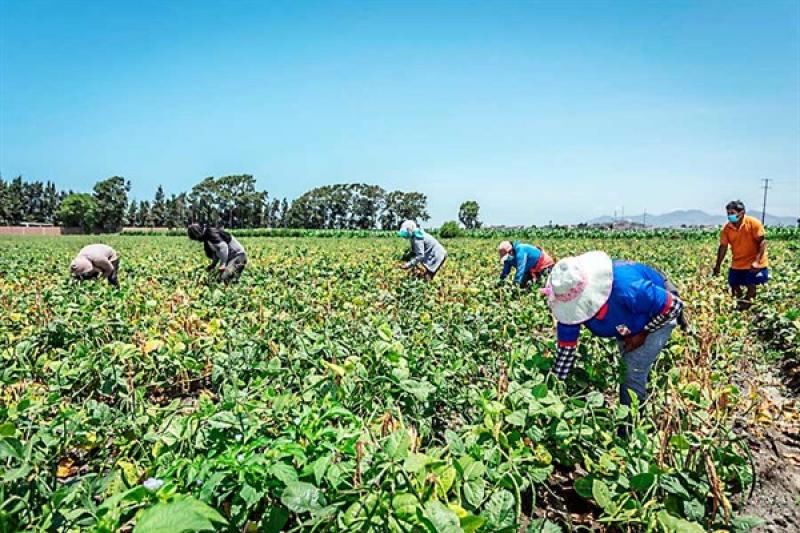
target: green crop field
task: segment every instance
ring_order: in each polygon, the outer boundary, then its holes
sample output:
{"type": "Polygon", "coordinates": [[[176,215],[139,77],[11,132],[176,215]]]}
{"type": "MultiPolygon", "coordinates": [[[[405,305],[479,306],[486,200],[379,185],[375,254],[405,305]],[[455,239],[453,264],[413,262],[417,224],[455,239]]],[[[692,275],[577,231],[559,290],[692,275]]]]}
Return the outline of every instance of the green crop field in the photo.
{"type": "Polygon", "coordinates": [[[676,332],[651,374],[652,397],[640,415],[617,404],[618,360],[613,342],[582,336],[576,368],[565,383],[549,374],[554,354],[554,322],[541,294],[497,287],[496,238],[443,240],[451,255],[442,273],[429,285],[395,268],[406,244],[398,238],[241,238],[250,260],[239,284],[223,287],[210,280],[201,246],[182,237],[113,236],[99,238],[121,252],[120,290],[101,282],[72,283],[66,275],[71,258],[91,237],[0,239],[0,531],[32,530],[51,531],[439,531],[747,531],[759,522],[744,502],[761,489],[754,438],[797,421],[789,399],[779,406],[765,392],[764,379],[796,380],[800,315],[800,254],[796,240],[770,241],[771,280],[752,311],[735,312],[723,278],[708,277],[717,245],[712,235],[696,239],[553,239],[537,241],[558,258],[594,249],[660,267],[676,282],[687,305],[691,333],[676,332]],[[618,437],[616,427],[625,422],[634,426],[627,438],[618,437]]]}

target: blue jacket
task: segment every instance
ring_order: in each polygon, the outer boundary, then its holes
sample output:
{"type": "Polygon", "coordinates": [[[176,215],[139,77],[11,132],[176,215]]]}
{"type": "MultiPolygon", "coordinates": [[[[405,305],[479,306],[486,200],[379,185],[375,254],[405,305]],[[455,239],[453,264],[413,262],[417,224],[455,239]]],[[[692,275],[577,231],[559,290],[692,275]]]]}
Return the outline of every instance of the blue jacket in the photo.
{"type": "Polygon", "coordinates": [[[672,305],[672,296],[665,287],[665,278],[660,272],[646,265],[630,261],[614,260],[613,265],[613,280],[611,293],[607,302],[594,317],[581,324],[568,325],[557,323],[557,335],[559,346],[574,346],[578,339],[581,325],[585,326],[595,335],[599,337],[621,339],[625,336],[638,334],[651,319],[672,305]]]}
{"type": "Polygon", "coordinates": [[[540,249],[534,246],[528,244],[524,244],[519,241],[512,242],[513,252],[508,255],[504,263],[500,279],[505,280],[512,268],[516,269],[513,281],[517,285],[521,284],[525,274],[535,267],[539,260],[542,253],[540,249]]]}

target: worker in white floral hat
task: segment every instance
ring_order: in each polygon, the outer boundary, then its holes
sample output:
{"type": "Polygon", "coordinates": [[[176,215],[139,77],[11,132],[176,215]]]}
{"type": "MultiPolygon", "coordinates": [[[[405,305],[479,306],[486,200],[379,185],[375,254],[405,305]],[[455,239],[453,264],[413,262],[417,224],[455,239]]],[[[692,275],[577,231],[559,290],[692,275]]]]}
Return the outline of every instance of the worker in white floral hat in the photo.
{"type": "Polygon", "coordinates": [[[413,269],[420,265],[424,267],[426,280],[430,281],[439,271],[447,258],[447,253],[445,249],[436,238],[419,228],[417,224],[411,220],[406,220],[402,224],[398,232],[398,236],[409,240],[410,250],[407,255],[410,259],[400,266],[404,269],[413,269]]]}
{"type": "Polygon", "coordinates": [[[542,292],[547,296],[548,304],[557,320],[557,356],[553,370],[560,379],[566,378],[576,358],[577,342],[582,324],[597,337],[615,338],[624,364],[624,373],[620,393],[621,403],[629,406],[631,402],[630,390],[636,395],[641,403],[645,401],[648,377],[652,365],[670,337],[681,316],[683,304],[674,287],[661,272],[649,266],[629,261],[613,260],[603,252],[594,251],[575,257],[564,258],[556,263],[542,292]]]}

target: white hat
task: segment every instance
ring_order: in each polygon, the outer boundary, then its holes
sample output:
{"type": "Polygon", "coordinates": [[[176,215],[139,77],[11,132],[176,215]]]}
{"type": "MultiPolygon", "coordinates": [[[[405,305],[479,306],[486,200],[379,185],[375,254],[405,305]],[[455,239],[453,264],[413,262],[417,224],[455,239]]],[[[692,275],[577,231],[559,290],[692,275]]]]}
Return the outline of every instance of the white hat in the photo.
{"type": "Polygon", "coordinates": [[[586,321],[593,317],[607,301],[610,295],[613,282],[612,259],[602,251],[593,251],[574,257],[567,257],[557,262],[550,273],[545,288],[541,290],[548,298],[548,304],[557,320],[564,324],[578,324],[586,321]]]}
{"type": "Polygon", "coordinates": [[[405,238],[409,238],[413,235],[415,235],[418,233],[419,229],[416,223],[412,220],[407,220],[402,223],[398,232],[397,231],[398,236],[405,238]]]}
{"type": "Polygon", "coordinates": [[[506,240],[507,241],[503,241],[499,244],[497,249],[500,257],[500,263],[502,264],[506,261],[507,257],[513,250],[513,246],[511,242],[506,240]]]}
{"type": "Polygon", "coordinates": [[[400,227],[400,231],[405,231],[410,234],[417,230],[418,228],[416,223],[412,220],[407,220],[402,223],[400,227]]]}

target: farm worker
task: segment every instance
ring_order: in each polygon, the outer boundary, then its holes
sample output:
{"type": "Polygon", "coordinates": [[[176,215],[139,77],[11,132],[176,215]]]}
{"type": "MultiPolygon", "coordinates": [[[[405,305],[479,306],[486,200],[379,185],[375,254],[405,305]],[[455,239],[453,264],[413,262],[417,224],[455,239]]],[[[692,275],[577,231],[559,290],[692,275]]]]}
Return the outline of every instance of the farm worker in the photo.
{"type": "Polygon", "coordinates": [[[542,292],[547,296],[548,304],[557,320],[557,355],[553,370],[560,379],[566,378],[576,358],[577,342],[582,324],[597,337],[615,338],[624,364],[624,374],[620,392],[621,404],[631,404],[630,389],[642,403],[646,398],[647,379],[650,369],[681,317],[683,304],[674,287],[660,271],[646,265],[629,261],[613,260],[603,252],[594,251],[575,257],[564,258],[556,263],[542,292]]]}
{"type": "Polygon", "coordinates": [[[70,264],[70,272],[72,276],[81,281],[89,279],[93,279],[101,275],[108,280],[108,283],[113,286],[118,287],[118,273],[120,261],[119,254],[110,246],[98,243],[84,246],[70,264]]]}
{"type": "Polygon", "coordinates": [[[238,280],[247,262],[245,250],[237,240],[229,233],[221,229],[206,225],[190,224],[187,229],[189,238],[193,240],[203,242],[205,255],[213,261],[207,268],[210,272],[216,267],[221,274],[220,280],[226,283],[238,280]]]}
{"type": "Polygon", "coordinates": [[[728,222],[724,226],[721,232],[716,262],[713,271],[714,276],[719,275],[721,265],[726,255],[728,246],[731,247],[733,256],[731,266],[728,271],[728,282],[731,288],[732,294],[738,301],[738,309],[743,310],[749,308],[756,293],[756,287],[766,283],[769,277],[765,233],[763,225],[755,218],[745,214],[745,205],[739,200],[729,202],[726,206],[728,222]],[[747,288],[746,293],[742,300],[743,287],[747,288]]]}
{"type": "Polygon", "coordinates": [[[523,288],[529,286],[531,282],[538,282],[540,278],[546,278],[554,264],[553,259],[542,248],[517,241],[512,242],[502,241],[497,248],[503,268],[500,277],[501,282],[505,280],[510,273],[511,269],[515,269],[515,274],[513,280],[514,284],[523,288]]]}
{"type": "Polygon", "coordinates": [[[399,227],[398,236],[408,239],[410,244],[410,253],[411,259],[400,266],[404,269],[411,269],[420,264],[425,268],[425,279],[429,281],[432,280],[447,259],[447,253],[444,247],[432,236],[418,227],[414,221],[407,220],[399,227]]]}

